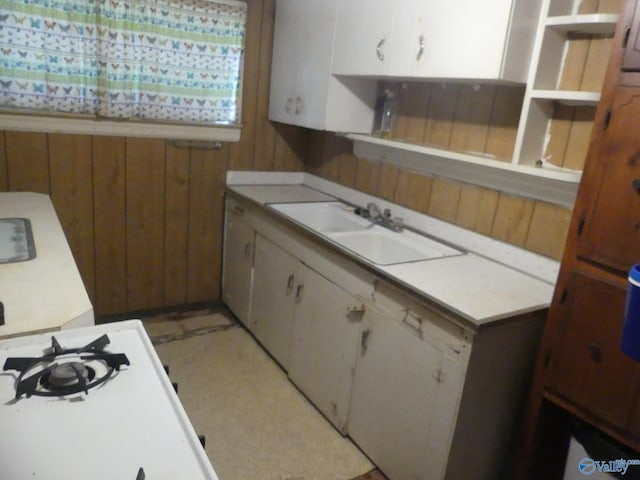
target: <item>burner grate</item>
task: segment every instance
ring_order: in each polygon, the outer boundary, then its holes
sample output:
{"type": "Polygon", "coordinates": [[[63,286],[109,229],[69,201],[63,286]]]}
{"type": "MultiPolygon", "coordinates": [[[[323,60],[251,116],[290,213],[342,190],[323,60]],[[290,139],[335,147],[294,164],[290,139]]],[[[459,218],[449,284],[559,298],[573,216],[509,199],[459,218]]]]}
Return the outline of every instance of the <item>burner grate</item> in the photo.
{"type": "Polygon", "coordinates": [[[6,359],[3,369],[20,371],[16,387],[16,400],[25,394],[28,399],[31,395],[41,396],[62,396],[84,392],[88,395],[88,390],[102,384],[124,365],[131,365],[126,355],[120,353],[114,354],[104,350],[110,343],[109,337],[105,334],[83,347],[67,349],[63,348],[56,338],[52,335],[52,344],[49,352],[39,357],[12,357],[6,359]],[[96,363],[103,366],[104,374],[98,376],[94,367],[96,363]]]}

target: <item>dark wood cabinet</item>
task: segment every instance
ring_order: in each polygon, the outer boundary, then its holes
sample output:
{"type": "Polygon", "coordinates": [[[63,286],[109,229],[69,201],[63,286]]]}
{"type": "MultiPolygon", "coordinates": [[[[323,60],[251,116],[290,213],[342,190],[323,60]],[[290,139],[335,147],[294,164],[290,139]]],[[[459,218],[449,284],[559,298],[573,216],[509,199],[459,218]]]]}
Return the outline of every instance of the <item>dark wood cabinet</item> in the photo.
{"type": "Polygon", "coordinates": [[[615,92],[612,104],[608,111],[608,126],[604,127],[601,140],[604,144],[604,158],[595,159],[599,164],[600,180],[597,191],[589,194],[590,205],[587,214],[580,221],[578,234],[580,238],[577,255],[627,273],[631,265],[640,261],[640,134],[638,130],[640,123],[640,87],[619,87],[615,92]]]}
{"type": "Polygon", "coordinates": [[[523,480],[562,479],[569,441],[575,421],[584,424],[637,453],[635,458],[640,458],[640,363],[632,360],[620,350],[626,300],[628,271],[633,264],[640,263],[640,0],[626,0],[614,37],[614,45],[594,123],[589,149],[561,265],[557,284],[544,332],[521,428],[521,432],[510,478],[523,480]]]}
{"type": "Polygon", "coordinates": [[[592,415],[596,416],[616,427],[623,429],[627,427],[638,391],[638,365],[621,352],[620,343],[626,293],[624,288],[577,272],[572,274],[565,288],[563,302],[558,308],[565,321],[556,346],[552,351],[545,377],[545,388],[592,415]]]}
{"type": "Polygon", "coordinates": [[[627,27],[627,31],[625,33],[625,40],[626,46],[623,58],[622,66],[622,70],[632,72],[636,72],[640,71],[640,8],[636,7],[632,20],[627,27]]]}

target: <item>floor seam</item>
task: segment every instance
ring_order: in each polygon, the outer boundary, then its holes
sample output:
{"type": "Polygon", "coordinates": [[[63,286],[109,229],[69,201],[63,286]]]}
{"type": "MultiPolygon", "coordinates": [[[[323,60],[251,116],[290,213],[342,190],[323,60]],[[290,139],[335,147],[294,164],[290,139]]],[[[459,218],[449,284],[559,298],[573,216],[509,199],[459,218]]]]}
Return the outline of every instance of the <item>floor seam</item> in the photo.
{"type": "Polygon", "coordinates": [[[219,325],[192,330],[185,332],[164,335],[151,338],[152,344],[155,346],[182,340],[185,340],[193,337],[222,332],[232,329],[240,328],[240,325],[236,323],[219,325]]]}

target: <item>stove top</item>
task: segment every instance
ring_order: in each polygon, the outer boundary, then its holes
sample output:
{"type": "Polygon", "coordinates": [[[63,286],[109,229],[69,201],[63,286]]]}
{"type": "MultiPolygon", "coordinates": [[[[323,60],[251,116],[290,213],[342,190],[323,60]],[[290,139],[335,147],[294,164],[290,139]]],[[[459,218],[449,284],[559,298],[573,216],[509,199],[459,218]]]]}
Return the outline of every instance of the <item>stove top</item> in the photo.
{"type": "Polygon", "coordinates": [[[56,480],[60,479],[133,480],[145,478],[149,480],[201,479],[218,480],[216,475],[141,323],[135,320],[90,327],[0,340],[0,429],[0,478],[15,480],[37,479],[56,480]]]}

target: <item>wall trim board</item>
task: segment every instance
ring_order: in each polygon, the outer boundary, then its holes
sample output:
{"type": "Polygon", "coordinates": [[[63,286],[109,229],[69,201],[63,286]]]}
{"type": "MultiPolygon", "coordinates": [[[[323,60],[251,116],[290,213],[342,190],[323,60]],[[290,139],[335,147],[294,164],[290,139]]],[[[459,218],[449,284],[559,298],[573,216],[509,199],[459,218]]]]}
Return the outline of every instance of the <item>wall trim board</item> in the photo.
{"type": "Polygon", "coordinates": [[[239,142],[241,133],[241,126],[212,126],[171,124],[119,121],[33,115],[27,115],[0,113],[0,130],[31,132],[79,134],[173,139],[230,142],[239,142]]]}

